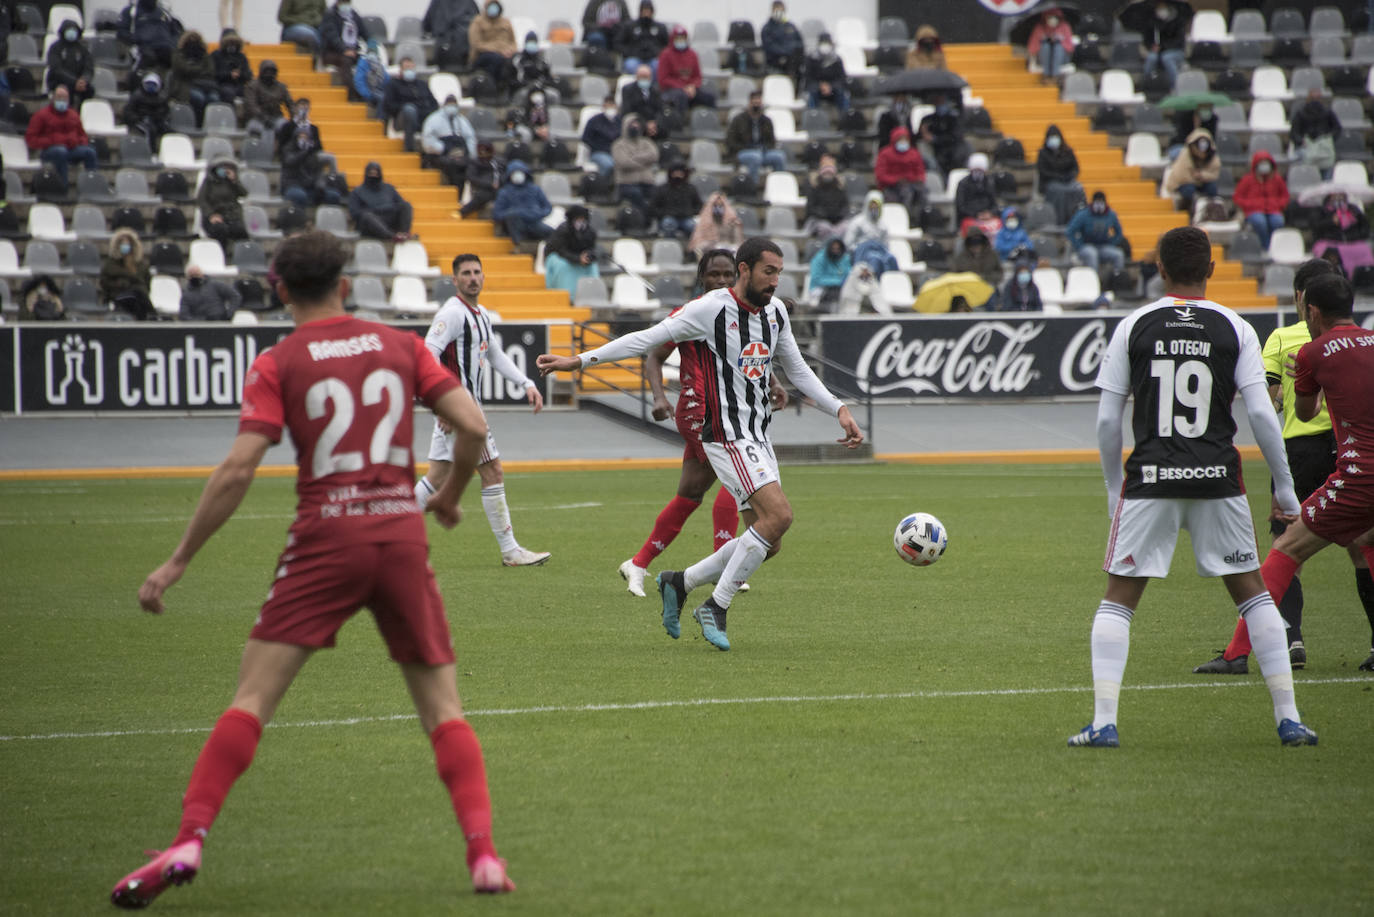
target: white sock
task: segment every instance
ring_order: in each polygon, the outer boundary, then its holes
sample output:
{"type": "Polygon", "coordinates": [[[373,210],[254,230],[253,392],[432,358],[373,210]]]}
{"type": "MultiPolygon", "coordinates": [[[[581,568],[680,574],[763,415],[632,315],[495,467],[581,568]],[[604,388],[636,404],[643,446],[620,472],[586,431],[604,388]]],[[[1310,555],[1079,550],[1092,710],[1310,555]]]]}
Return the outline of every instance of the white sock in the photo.
{"type": "Polygon", "coordinates": [[[1092,726],[1094,730],[1116,723],[1120,691],[1128,656],[1130,624],[1134,613],[1129,607],[1103,599],[1096,613],[1091,634],[1091,645],[1095,708],[1092,726]]]}
{"type": "Polygon", "coordinates": [[[421,512],[425,511],[428,500],[436,491],[426,477],[422,477],[417,483],[414,488],[414,492],[417,504],[421,512]]]}
{"type": "Polygon", "coordinates": [[[518,549],[519,546],[513,534],[509,511],[505,496],[504,483],[481,488],[481,501],[492,531],[498,542],[499,548],[503,555],[518,549]]]}
{"type": "Polygon", "coordinates": [[[738,545],[720,577],[712,596],[717,606],[723,609],[727,609],[739,589],[758,569],[766,559],[772,545],[760,536],[751,525],[744,534],[735,539],[738,545]]]}
{"type": "Polygon", "coordinates": [[[1276,725],[1284,719],[1301,721],[1296,706],[1291,665],[1283,619],[1268,592],[1263,592],[1239,604],[1238,610],[1245,619],[1254,655],[1271,694],[1276,725]]]}
{"type": "Polygon", "coordinates": [[[684,589],[689,592],[706,583],[717,583],[733,555],[740,539],[733,538],[707,557],[687,568],[684,572],[684,589]]]}

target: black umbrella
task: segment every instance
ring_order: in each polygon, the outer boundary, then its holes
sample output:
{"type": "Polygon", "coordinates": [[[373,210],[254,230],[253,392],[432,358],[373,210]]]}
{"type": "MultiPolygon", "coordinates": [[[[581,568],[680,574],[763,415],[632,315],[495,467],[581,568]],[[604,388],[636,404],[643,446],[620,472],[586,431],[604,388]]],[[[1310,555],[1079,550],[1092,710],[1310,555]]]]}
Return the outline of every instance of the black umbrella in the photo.
{"type": "Polygon", "coordinates": [[[1009,40],[1012,45],[1024,46],[1028,44],[1030,35],[1043,14],[1053,9],[1058,9],[1066,21],[1076,30],[1081,13],[1073,4],[1057,3],[1052,0],[1044,0],[1017,19],[1009,33],[1009,40]]]}
{"type": "Polygon", "coordinates": [[[1130,30],[1144,34],[1152,31],[1156,21],[1155,14],[1157,7],[1164,3],[1174,8],[1176,16],[1189,20],[1193,15],[1193,7],[1183,0],[1137,0],[1124,8],[1118,15],[1118,19],[1123,26],[1130,30]]]}
{"type": "Polygon", "coordinates": [[[877,81],[873,90],[879,94],[919,93],[934,91],[956,91],[962,89],[968,85],[966,81],[956,74],[947,70],[927,69],[903,70],[877,81]]]}

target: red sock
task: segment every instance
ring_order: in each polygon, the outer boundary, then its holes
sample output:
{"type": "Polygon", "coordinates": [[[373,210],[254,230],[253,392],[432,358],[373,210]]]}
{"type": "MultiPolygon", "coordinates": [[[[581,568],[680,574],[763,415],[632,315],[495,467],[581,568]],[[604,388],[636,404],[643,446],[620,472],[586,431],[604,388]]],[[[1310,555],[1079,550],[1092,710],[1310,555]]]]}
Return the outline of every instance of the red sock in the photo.
{"type": "Polygon", "coordinates": [[[1251,645],[1248,634],[1248,627],[1243,617],[1239,617],[1230,643],[1224,651],[1223,657],[1228,660],[1232,660],[1246,656],[1251,652],[1251,645]]]}
{"type": "Polygon", "coordinates": [[[219,719],[202,749],[193,769],[183,801],[183,816],[173,845],[197,838],[203,839],[217,816],[233,784],[246,770],[252,762],[263,728],[257,717],[247,711],[230,707],[219,719]]]}
{"type": "Polygon", "coordinates": [[[440,724],[431,734],[439,776],[449,791],[456,815],[467,842],[467,863],[469,867],[482,855],[497,855],[491,837],[491,806],[480,744],[469,724],[464,719],[453,719],[440,724]]]}
{"type": "Polygon", "coordinates": [[[1298,560],[1276,549],[1271,549],[1261,567],[1260,571],[1266,588],[1277,604],[1287,590],[1300,565],[1298,560]]]}
{"type": "Polygon", "coordinates": [[[677,495],[664,508],[658,516],[650,536],[633,559],[634,565],[646,570],[652,561],[669,545],[680,532],[686,520],[700,505],[700,501],[696,501],[677,495]]]}
{"type": "Polygon", "coordinates": [[[716,550],[735,537],[739,522],[739,516],[737,504],[733,497],[725,487],[721,486],[718,490],[712,509],[713,525],[713,549],[716,550]]]}

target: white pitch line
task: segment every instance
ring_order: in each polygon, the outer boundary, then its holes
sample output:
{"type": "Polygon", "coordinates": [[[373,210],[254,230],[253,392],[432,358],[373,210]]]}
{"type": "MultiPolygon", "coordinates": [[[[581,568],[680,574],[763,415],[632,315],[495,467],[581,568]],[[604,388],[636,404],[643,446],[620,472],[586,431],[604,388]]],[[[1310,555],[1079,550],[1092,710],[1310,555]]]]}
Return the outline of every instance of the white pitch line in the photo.
{"type": "MultiPolygon", "coordinates": [[[[731,698],[706,698],[575,705],[554,705],[465,711],[467,716],[517,716],[553,713],[589,713],[736,705],[784,704],[982,697],[1031,696],[1070,693],[1091,693],[1091,685],[1034,688],[976,689],[961,691],[922,691],[731,698]]],[[[17,735],[0,735],[0,742],[196,734],[211,732],[210,726],[179,728],[140,729],[17,735]]],[[[269,723],[268,728],[314,728],[347,726],[416,720],[414,713],[332,719],[269,723]]],[[[1152,691],[1257,687],[1258,683],[1249,679],[1220,682],[1136,685],[1122,686],[1125,691],[1152,691]]],[[[1340,677],[1297,681],[1295,685],[1372,684],[1374,680],[1369,677],[1340,677]]]]}

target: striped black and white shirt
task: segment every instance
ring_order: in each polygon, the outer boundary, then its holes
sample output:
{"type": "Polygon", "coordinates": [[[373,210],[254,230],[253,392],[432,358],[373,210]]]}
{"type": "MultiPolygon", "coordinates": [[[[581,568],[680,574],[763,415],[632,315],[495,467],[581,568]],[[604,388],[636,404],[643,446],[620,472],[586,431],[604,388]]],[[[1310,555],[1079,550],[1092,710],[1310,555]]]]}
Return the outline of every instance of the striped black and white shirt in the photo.
{"type": "Polygon", "coordinates": [[[630,334],[579,356],[583,366],[616,361],[645,353],[666,342],[701,341],[707,352],[700,361],[702,393],[706,409],[701,435],[702,442],[728,442],[742,440],[766,442],[772,408],[768,397],[773,361],[777,360],[791,382],[823,410],[835,415],[843,403],[828,391],[803,360],[792,333],[786,309],[776,297],[759,310],[739,300],[730,287],[709,292],[648,329],[630,334]]]}
{"type": "Polygon", "coordinates": [[[493,329],[490,313],[480,305],[468,305],[459,296],[449,298],[436,314],[425,338],[425,344],[440,363],[454,374],[474,398],[480,402],[487,385],[493,381],[488,378],[488,366],[509,380],[528,388],[534,384],[506,355],[499,336],[493,329]]]}

